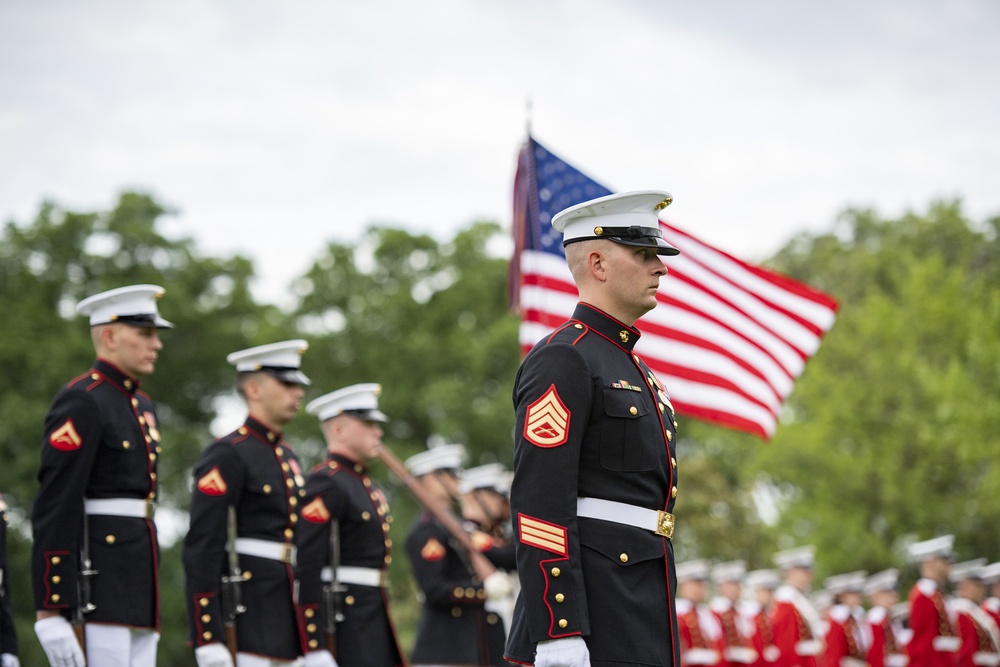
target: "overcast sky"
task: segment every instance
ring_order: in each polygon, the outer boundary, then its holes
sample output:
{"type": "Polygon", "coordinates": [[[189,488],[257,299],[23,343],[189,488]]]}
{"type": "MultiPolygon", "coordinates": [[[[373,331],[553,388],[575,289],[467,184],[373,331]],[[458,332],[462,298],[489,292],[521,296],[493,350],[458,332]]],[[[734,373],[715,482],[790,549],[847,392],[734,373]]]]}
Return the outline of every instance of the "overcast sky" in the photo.
{"type": "Polygon", "coordinates": [[[45,197],[74,210],[109,208],[123,188],[145,189],[180,212],[162,228],[168,236],[193,236],[205,253],[241,252],[257,260],[259,295],[272,300],[315,258],[324,240],[352,240],[370,223],[388,223],[445,239],[478,218],[509,224],[511,191],[517,153],[526,133],[526,100],[531,100],[531,132],[540,143],[613,190],[667,189],[676,199],[663,218],[744,259],[760,261],[800,231],[825,231],[846,206],[872,206],[886,216],[925,208],[935,198],[961,197],[974,220],[1000,213],[1000,38],[1000,4],[992,0],[689,1],[623,0],[228,1],[190,0],[150,3],[128,1],[0,0],[0,221],[29,222],[45,197]]]}

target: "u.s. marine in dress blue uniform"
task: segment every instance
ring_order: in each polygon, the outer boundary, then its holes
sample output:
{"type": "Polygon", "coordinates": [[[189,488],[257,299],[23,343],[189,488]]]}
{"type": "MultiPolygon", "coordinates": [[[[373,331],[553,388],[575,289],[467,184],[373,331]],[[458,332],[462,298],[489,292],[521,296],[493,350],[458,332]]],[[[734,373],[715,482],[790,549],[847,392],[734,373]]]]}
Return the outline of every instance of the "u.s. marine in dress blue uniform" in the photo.
{"type": "Polygon", "coordinates": [[[298,370],[298,357],[306,347],[305,341],[298,340],[261,346],[229,355],[228,359],[241,372],[253,372],[276,392],[286,391],[286,397],[269,407],[266,400],[247,397],[250,413],[241,428],[211,443],[196,463],[190,513],[190,527],[184,541],[182,557],[184,563],[190,639],[195,648],[199,664],[225,664],[225,611],[223,607],[222,577],[230,573],[227,547],[229,507],[235,508],[236,528],[235,548],[243,578],[241,594],[246,611],[236,616],[237,648],[240,659],[257,664],[291,663],[302,655],[304,638],[297,611],[294,538],[305,482],[298,458],[277,428],[293,418],[307,378],[298,370]]]}
{"type": "Polygon", "coordinates": [[[307,412],[318,415],[327,445],[327,460],[315,467],[307,479],[297,536],[300,601],[306,633],[306,667],[333,664],[333,655],[322,655],[334,644],[338,667],[391,667],[405,664],[391,616],[388,592],[388,567],[392,560],[391,517],[386,496],[370,477],[367,465],[382,446],[382,423],[389,419],[378,409],[377,399],[382,387],[375,383],[364,383],[337,390],[313,400],[306,407],[307,412]],[[335,577],[342,590],[334,590],[336,602],[324,601],[324,587],[333,587],[335,577]],[[330,613],[343,616],[336,624],[332,643],[327,630],[330,613]],[[337,531],[336,545],[330,542],[334,525],[337,531]]]}
{"type": "Polygon", "coordinates": [[[521,664],[566,664],[542,657],[542,648],[578,646],[573,664],[679,666],[675,601],[676,582],[672,542],[674,501],[677,495],[676,422],[669,396],[653,372],[633,350],[641,334],[635,327],[584,301],[591,297],[638,317],[655,305],[655,286],[665,270],[657,255],[678,253],[660,238],[656,212],[670,201],[668,193],[644,192],[613,195],[567,209],[553,219],[553,227],[564,232],[564,245],[589,240],[595,245],[574,248],[596,258],[595,270],[607,271],[606,282],[574,274],[582,298],[571,318],[538,343],[524,359],[515,379],[513,398],[516,416],[514,465],[511,504],[517,547],[517,571],[521,583],[505,658],[521,664]],[[575,640],[582,636],[590,659],[575,640]]]}
{"type": "Polygon", "coordinates": [[[5,667],[9,665],[15,666],[20,665],[17,632],[14,624],[9,584],[10,578],[7,555],[7,539],[8,505],[0,493],[0,666],[5,667]]]}
{"type": "Polygon", "coordinates": [[[159,630],[158,547],[153,511],[158,493],[157,466],[162,451],[156,411],[151,398],[139,388],[138,375],[151,373],[161,344],[155,331],[173,326],[158,316],[155,302],[164,289],[150,284],[119,288],[86,298],[76,306],[79,313],[89,316],[98,357],[89,371],[68,382],[56,395],[45,418],[38,475],[40,486],[32,508],[32,543],[31,570],[39,639],[51,662],[71,664],[83,658],[76,643],[67,641],[67,625],[55,617],[79,618],[82,605],[90,608],[85,614],[88,664],[106,664],[105,660],[124,659],[133,664],[154,664],[159,630]],[[83,601],[78,586],[85,541],[93,575],[87,578],[83,601]]]}

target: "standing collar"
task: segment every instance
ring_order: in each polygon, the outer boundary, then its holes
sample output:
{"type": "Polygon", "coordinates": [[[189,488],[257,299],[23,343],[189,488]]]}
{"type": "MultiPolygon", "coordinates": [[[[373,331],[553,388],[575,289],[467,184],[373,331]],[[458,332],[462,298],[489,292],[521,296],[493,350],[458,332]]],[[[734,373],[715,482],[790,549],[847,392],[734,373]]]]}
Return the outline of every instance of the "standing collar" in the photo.
{"type": "Polygon", "coordinates": [[[269,428],[251,416],[248,416],[244,424],[244,428],[249,431],[254,433],[260,440],[276,445],[282,441],[282,432],[275,430],[269,428]]]}
{"type": "Polygon", "coordinates": [[[342,467],[360,474],[365,475],[367,474],[367,466],[356,461],[342,454],[328,452],[327,456],[329,461],[337,462],[342,467]]]}
{"type": "Polygon", "coordinates": [[[139,381],[126,374],[108,361],[98,357],[91,368],[105,377],[116,386],[130,393],[134,393],[139,387],[139,381]]]}
{"type": "Polygon", "coordinates": [[[578,321],[607,338],[626,350],[631,351],[642,334],[633,327],[625,324],[601,310],[587,303],[578,302],[572,318],[578,321]]]}

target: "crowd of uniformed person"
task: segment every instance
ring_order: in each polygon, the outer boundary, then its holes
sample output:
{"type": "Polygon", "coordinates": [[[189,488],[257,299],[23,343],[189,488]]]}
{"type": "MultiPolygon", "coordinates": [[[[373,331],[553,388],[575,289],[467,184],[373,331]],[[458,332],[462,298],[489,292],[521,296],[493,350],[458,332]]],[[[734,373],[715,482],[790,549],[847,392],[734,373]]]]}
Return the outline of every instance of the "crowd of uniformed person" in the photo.
{"type": "MultiPolygon", "coordinates": [[[[327,448],[323,462],[306,471],[282,431],[300,410],[309,380],[300,365],[307,342],[290,339],[235,352],[226,358],[234,368],[234,387],[247,406],[242,426],[209,444],[194,465],[189,527],[182,548],[190,645],[198,667],[409,665],[397,635],[388,600],[388,568],[393,558],[388,500],[369,475],[368,464],[380,455],[386,415],[377,407],[381,387],[374,383],[355,384],[322,395],[304,407],[317,420],[327,448]]],[[[96,356],[92,367],[60,388],[45,418],[38,479],[40,487],[32,509],[31,572],[38,640],[52,666],[154,667],[160,633],[159,549],[153,511],[158,499],[157,463],[162,451],[155,403],[140,387],[142,377],[153,373],[162,345],[158,332],[173,325],[161,317],[156,303],[164,290],[156,285],[130,285],[94,295],[77,304],[77,311],[88,318],[96,356]]],[[[456,546],[454,536],[430,513],[417,520],[406,540],[423,607],[413,660],[417,664],[500,665],[516,586],[508,495],[511,474],[498,464],[463,470],[464,447],[445,444],[408,459],[405,465],[434,498],[495,571],[483,580],[469,567],[469,553],[456,546]]],[[[6,507],[0,498],[4,519],[0,553],[0,667],[20,667],[6,576],[6,507]]]]}
{"type": "Polygon", "coordinates": [[[1000,656],[1000,562],[988,563],[986,557],[955,562],[952,535],[942,535],[907,546],[908,564],[919,571],[919,578],[908,593],[900,588],[899,568],[892,568],[871,574],[861,570],[826,577],[821,586],[813,586],[814,547],[806,545],[774,554],[775,569],[747,571],[743,561],[712,563],[701,559],[679,562],[677,607],[681,642],[681,665],[696,667],[998,667],[1000,656]]]}

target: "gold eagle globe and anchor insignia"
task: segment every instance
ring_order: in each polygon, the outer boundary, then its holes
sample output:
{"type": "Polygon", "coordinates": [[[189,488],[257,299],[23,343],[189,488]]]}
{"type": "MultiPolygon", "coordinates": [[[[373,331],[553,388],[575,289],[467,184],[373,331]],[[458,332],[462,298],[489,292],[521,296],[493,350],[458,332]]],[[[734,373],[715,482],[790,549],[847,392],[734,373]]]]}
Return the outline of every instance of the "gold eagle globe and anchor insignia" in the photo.
{"type": "Polygon", "coordinates": [[[628,343],[629,341],[630,335],[628,331],[623,329],[619,332],[619,336],[623,344],[624,343],[628,343]]]}

